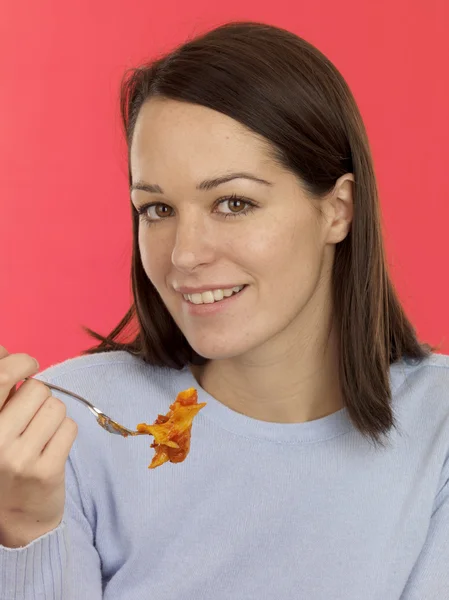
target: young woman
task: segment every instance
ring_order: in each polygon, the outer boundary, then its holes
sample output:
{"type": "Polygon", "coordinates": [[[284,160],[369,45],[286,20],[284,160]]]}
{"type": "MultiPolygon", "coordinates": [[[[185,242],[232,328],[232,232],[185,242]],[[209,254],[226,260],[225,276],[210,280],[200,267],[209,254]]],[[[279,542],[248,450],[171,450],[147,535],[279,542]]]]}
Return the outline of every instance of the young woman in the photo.
{"type": "Polygon", "coordinates": [[[315,48],[292,33],[268,25],[242,22],[224,25],[127,74],[122,83],[122,112],[129,149],[129,177],[133,232],[132,283],[134,305],[109,337],[92,333],[101,343],[82,354],[15,385],[39,371],[32,357],[0,350],[0,598],[5,599],[136,600],[205,600],[303,598],[309,600],[417,600],[449,598],[449,359],[419,341],[401,306],[389,276],[382,239],[376,183],[366,132],[353,97],[338,70],[315,48]],[[190,453],[183,462],[146,470],[152,453],[148,436],[123,438],[105,433],[83,406],[62,393],[55,399],[47,382],[82,395],[127,427],[166,413],[178,392],[194,386],[205,405],[193,421],[190,453]],[[131,324],[138,326],[134,335],[125,334],[131,324]]]}

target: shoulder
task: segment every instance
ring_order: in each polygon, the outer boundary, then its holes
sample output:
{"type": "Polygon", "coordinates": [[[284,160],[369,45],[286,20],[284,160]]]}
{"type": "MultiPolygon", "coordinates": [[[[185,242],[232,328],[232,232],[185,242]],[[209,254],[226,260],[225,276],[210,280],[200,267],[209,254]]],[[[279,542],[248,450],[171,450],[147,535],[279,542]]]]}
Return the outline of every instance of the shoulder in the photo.
{"type": "Polygon", "coordinates": [[[418,444],[439,442],[443,451],[449,452],[449,356],[444,354],[437,354],[433,353],[428,357],[419,361],[402,361],[391,366],[392,394],[392,404],[396,419],[401,431],[406,434],[418,444]]]}
{"type": "Polygon", "coordinates": [[[171,376],[175,376],[179,371],[166,367],[158,367],[147,363],[141,358],[125,351],[110,351],[100,353],[76,356],[50,366],[38,374],[38,377],[49,381],[53,381],[57,379],[76,377],[96,380],[100,375],[115,379],[119,376],[128,376],[142,374],[146,379],[150,376],[156,377],[159,380],[169,380],[171,376]]]}
{"type": "Polygon", "coordinates": [[[404,360],[399,363],[392,365],[391,369],[392,375],[392,380],[396,385],[396,391],[402,391],[404,387],[409,393],[415,394],[420,397],[426,396],[431,391],[441,404],[445,402],[449,409],[449,355],[433,353],[426,358],[419,360],[404,360]]]}
{"type": "Polygon", "coordinates": [[[101,353],[82,355],[69,358],[59,363],[54,364],[39,373],[39,377],[51,380],[77,373],[88,377],[90,372],[94,373],[100,371],[138,371],[144,368],[156,368],[149,365],[139,358],[125,351],[109,351],[101,353]]]}

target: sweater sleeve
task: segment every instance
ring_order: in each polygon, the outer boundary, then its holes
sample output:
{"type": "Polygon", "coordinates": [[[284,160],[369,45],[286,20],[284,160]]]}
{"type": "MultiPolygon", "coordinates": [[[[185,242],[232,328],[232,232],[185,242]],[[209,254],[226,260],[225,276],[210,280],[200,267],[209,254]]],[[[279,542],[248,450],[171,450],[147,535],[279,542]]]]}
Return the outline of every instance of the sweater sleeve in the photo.
{"type": "MultiPolygon", "coordinates": [[[[408,581],[400,600],[441,600],[449,598],[449,458],[443,470],[443,484],[436,498],[426,540],[424,545],[408,581]]],[[[409,525],[413,528],[413,522],[409,525]]]]}
{"type": "Polygon", "coordinates": [[[93,600],[100,600],[102,596],[101,565],[99,556],[95,548],[93,531],[83,511],[81,497],[74,468],[69,457],[66,467],[66,503],[63,521],[57,528],[24,547],[15,549],[6,548],[0,545],[0,596],[1,600],[93,600]]]}

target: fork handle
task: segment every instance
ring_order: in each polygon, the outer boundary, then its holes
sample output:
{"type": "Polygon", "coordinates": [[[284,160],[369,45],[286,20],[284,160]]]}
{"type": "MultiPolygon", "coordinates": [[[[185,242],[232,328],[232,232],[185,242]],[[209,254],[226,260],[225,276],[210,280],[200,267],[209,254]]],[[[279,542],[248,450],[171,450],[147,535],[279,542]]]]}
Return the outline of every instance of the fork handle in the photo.
{"type": "MultiPolygon", "coordinates": [[[[74,398],[85,405],[94,415],[94,416],[98,417],[102,412],[96,407],[84,398],[70,391],[63,388],[47,382],[43,381],[44,384],[51,389],[64,393],[74,398]]],[[[27,380],[33,379],[33,377],[28,377],[24,379],[27,380]]]]}

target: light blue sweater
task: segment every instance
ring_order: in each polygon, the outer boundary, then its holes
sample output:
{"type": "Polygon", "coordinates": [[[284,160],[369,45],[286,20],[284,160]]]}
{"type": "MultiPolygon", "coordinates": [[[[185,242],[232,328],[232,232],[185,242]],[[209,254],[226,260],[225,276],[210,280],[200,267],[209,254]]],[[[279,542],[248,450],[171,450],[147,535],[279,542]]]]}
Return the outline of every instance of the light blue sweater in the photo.
{"type": "MultiPolygon", "coordinates": [[[[391,367],[393,402],[398,426],[385,449],[374,448],[350,423],[345,409],[313,422],[290,424],[262,422],[232,411],[199,388],[199,401],[208,402],[193,422],[190,454],[184,462],[147,469],[155,450],[150,449],[151,437],[124,438],[108,434],[99,427],[91,413],[68,396],[53,392],[67,403],[69,414],[79,423],[79,432],[67,466],[67,501],[64,521],[58,528],[21,549],[0,548],[0,600],[281,600],[449,600],[449,356],[434,354],[419,365],[399,363],[391,367]]],[[[152,367],[123,351],[73,358],[46,370],[37,377],[85,396],[112,417],[131,428],[141,421],[152,423],[158,413],[165,414],[179,391],[198,384],[188,370],[177,371],[152,367]]]]}

